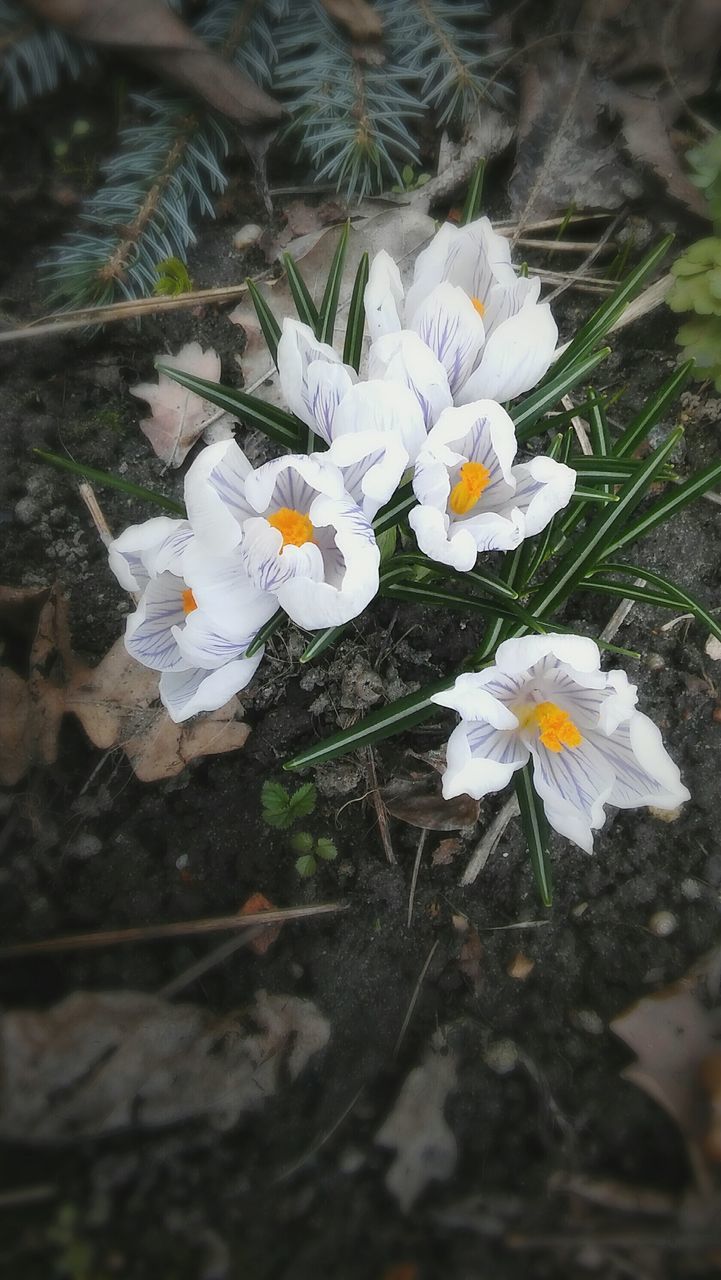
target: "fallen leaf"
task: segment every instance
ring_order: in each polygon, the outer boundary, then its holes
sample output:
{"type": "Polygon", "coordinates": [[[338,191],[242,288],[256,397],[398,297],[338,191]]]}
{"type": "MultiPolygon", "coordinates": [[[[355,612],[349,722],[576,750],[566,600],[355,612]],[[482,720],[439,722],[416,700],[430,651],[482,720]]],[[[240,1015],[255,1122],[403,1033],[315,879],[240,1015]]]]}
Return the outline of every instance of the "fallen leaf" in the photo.
{"type": "Polygon", "coordinates": [[[72,653],[65,599],[57,589],[47,589],[30,649],[27,680],[9,668],[0,668],[0,691],[4,713],[0,719],[0,784],[15,785],[33,765],[53,765],[57,759],[60,723],[66,712],[76,715],[94,745],[103,750],[123,748],[139,781],[151,781],[177,775],[193,758],[240,749],[244,745],[251,730],[242,718],[242,704],[234,697],[225,707],[179,725],[172,722],[158,699],[157,674],[133,661],[120,638],[98,665],[90,669],[72,653]]]}
{"type": "Polygon", "coordinates": [[[112,992],[76,992],[49,1009],[8,1011],[0,1019],[0,1135],[4,1140],[33,1144],[87,1139],[131,1128],[149,1129],[203,1118],[219,1129],[230,1130],[245,1115],[261,1108],[281,1087],[285,1070],[293,1081],[309,1060],[326,1046],[331,1032],[327,1021],[312,1001],[260,991],[248,1010],[219,1017],[193,1005],[172,1003],[144,992],[120,991],[112,992]]]}
{"type": "MultiPolygon", "coordinates": [[[[347,310],[350,302],[355,274],[363,252],[372,257],[383,248],[398,262],[406,284],[411,275],[416,254],[435,234],[434,220],[417,210],[396,207],[364,218],[350,226],[344,275],[340,292],[335,342],[337,348],[342,347],[347,310]]],[[[275,405],[283,405],[276,370],[262,335],[255,311],[249,301],[244,301],[229,314],[230,321],[243,327],[246,335],[246,345],[240,360],[246,391],[253,392],[262,385],[263,399],[275,405]]],[[[311,296],[318,302],[322,297],[331,264],[343,226],[334,226],[289,244],[287,249],[298,263],[311,296]]],[[[273,283],[258,283],[258,287],[279,320],[287,316],[296,316],[296,309],[285,275],[273,283]]]]}
{"type": "MultiPolygon", "coordinates": [[[[626,148],[635,160],[653,170],[661,182],[666,193],[681,202],[699,217],[708,218],[708,207],[704,196],[688,177],[684,169],[681,154],[673,147],[669,132],[670,125],[664,110],[664,106],[657,93],[644,94],[612,86],[605,98],[619,115],[626,148]]],[[[672,118],[677,114],[674,106],[672,118]]]]}
{"type": "Polygon", "coordinates": [[[449,800],[443,798],[440,779],[436,773],[423,779],[397,780],[382,788],[380,792],[383,803],[392,816],[411,825],[425,829],[445,831],[474,826],[478,820],[480,803],[465,795],[449,800]]]}
{"type": "Polygon", "coordinates": [[[253,128],[279,121],[284,113],[283,108],[229,61],[209,48],[162,0],[124,0],[121,6],[116,0],[27,0],[28,7],[46,21],[61,28],[76,38],[122,53],[194,93],[211,106],[242,125],[253,128]]]}
{"type": "MultiPolygon", "coordinates": [[[[282,924],[269,925],[253,939],[248,944],[249,948],[257,955],[264,955],[278,938],[282,929],[282,924]]],[[[246,915],[274,909],[274,904],[260,892],[256,892],[249,897],[240,908],[239,915],[246,915]]]]}
{"type": "Polygon", "coordinates": [[[705,646],[705,654],[713,661],[721,661],[721,641],[714,636],[709,636],[705,646]]]}
{"type": "Polygon", "coordinates": [[[679,982],[651,996],[643,998],[610,1023],[611,1030],[636,1054],[637,1060],[623,1070],[622,1075],[634,1083],[656,1101],[675,1121],[689,1145],[696,1148],[705,1141],[708,1128],[708,1104],[700,1085],[700,1070],[704,1061],[718,1050],[718,1037],[721,1030],[721,1009],[708,1010],[699,999],[702,971],[694,971],[679,982]]]}
{"type": "Polygon", "coordinates": [[[458,957],[458,965],[461,972],[469,983],[475,995],[479,995],[482,987],[481,964],[484,954],[484,950],[477,930],[466,917],[459,915],[454,915],[453,920],[454,927],[462,939],[458,957]]]}
{"type": "Polygon", "coordinates": [[[375,1138],[377,1144],[394,1150],[396,1154],[385,1175],[385,1184],[404,1212],[408,1212],[430,1181],[448,1181],[456,1166],[458,1154],[456,1139],[443,1114],[448,1095],[455,1090],[457,1082],[456,1058],[449,1050],[443,1050],[441,1037],[437,1032],[420,1066],[411,1070],[391,1111],[375,1138]]]}
{"type": "Polygon", "coordinates": [[[440,841],[433,853],[431,861],[433,866],[441,866],[450,865],[461,850],[461,841],[455,837],[449,837],[440,841]]]}
{"type": "Polygon", "coordinates": [[[516,980],[523,981],[528,977],[535,967],[535,962],[522,952],[517,952],[507,967],[508,976],[516,980]]]}
{"type": "MultiPolygon", "coordinates": [[[[152,417],[141,420],[140,426],[158,457],[172,467],[180,466],[201,435],[212,429],[213,435],[212,442],[232,437],[233,418],[191,391],[181,387],[164,373],[159,373],[158,383],[142,383],[131,389],[131,394],[148,402],[152,417]]],[[[216,381],[220,380],[221,362],[217,352],[212,349],[203,351],[199,343],[193,342],[183,346],[177,355],[157,357],[168,366],[207,380],[216,381]]]]}

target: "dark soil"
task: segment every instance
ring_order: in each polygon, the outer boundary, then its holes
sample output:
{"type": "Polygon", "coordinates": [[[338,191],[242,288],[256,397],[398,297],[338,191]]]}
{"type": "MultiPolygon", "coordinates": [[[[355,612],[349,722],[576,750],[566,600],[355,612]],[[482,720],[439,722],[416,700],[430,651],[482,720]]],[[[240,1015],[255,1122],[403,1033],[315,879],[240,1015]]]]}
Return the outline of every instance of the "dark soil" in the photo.
{"type": "MultiPolygon", "coordinates": [[[[343,900],[344,914],[287,925],[265,956],[242,949],[181,996],[220,1013],[249,1004],[258,988],[312,998],[332,1026],[328,1049],[259,1112],[227,1134],[200,1124],[47,1148],[5,1147],[0,1184],[0,1266],[7,1277],[146,1280],[317,1280],[410,1280],[631,1275],[685,1277],[707,1274],[703,1253],[644,1247],[640,1271],[600,1236],[638,1224],[633,1217],[591,1210],[551,1187],[554,1176],[576,1174],[681,1195],[693,1184],[682,1136],[658,1106],[619,1074],[630,1056],[607,1026],[629,1004],[673,981],[718,940],[721,872],[718,674],[700,629],[637,605],[616,640],[642,657],[624,661],[693,795],[677,822],[665,823],[645,812],[611,814],[590,858],[560,839],[553,846],[555,900],[549,912],[540,907],[519,833],[513,824],[474,886],[458,887],[465,862],[502,800],[489,801],[450,865],[432,865],[442,833],[428,833],[410,925],[405,922],[419,829],[391,822],[397,866],[386,863],[362,761],[352,757],[317,772],[320,803],[307,825],[337,842],[339,859],[301,882],[286,835],[263,825],[259,790],[293,750],[332,731],[356,711],[364,673],[377,671],[389,699],[449,669],[474,645],[478,625],[380,602],[343,645],[298,677],[299,635],[276,640],[245,701],[254,731],[242,753],[201,761],[167,783],[140,784],[119,752],[102,758],[70,719],[64,722],[58,764],[2,796],[2,943],[232,913],[257,890],[280,906],[343,900]],[[431,1186],[404,1215],[383,1183],[392,1156],[373,1139],[438,1027],[458,1061],[458,1085],[445,1110],[460,1151],[454,1176],[431,1186]],[[476,982],[462,962],[458,916],[468,917],[481,942],[476,982]],[[38,1185],[50,1187],[46,1201],[6,1207],[3,1194],[38,1185]],[[528,1252],[507,1238],[520,1232],[557,1237],[528,1252]],[[509,974],[519,951],[534,964],[525,980],[509,974]],[[668,934],[654,932],[658,912],[672,913],[668,934]],[[562,1239],[575,1225],[586,1238],[571,1248],[562,1239]],[[401,1025],[416,996],[406,1035],[395,1053],[401,1025]]],[[[60,583],[69,600],[75,649],[95,661],[116,641],[128,606],[70,477],[38,465],[29,451],[39,445],[175,494],[182,476],[164,472],[136,425],[142,411],[127,389],[152,375],[153,356],[193,339],[220,350],[226,381],[236,382],[239,333],[220,308],[177,312],[135,328],[116,324],[88,343],[72,335],[0,347],[4,378],[0,472],[4,584],[60,583]]],[[[9,131],[2,306],[17,320],[44,312],[36,265],[75,212],[59,203],[43,117],[31,111],[9,131]]],[[[190,938],[0,962],[0,999],[6,1008],[44,1008],[77,989],[157,991],[220,941],[190,938]]],[[[635,557],[676,577],[716,609],[721,596],[719,507],[701,501],[635,557]]],[[[644,402],[675,362],[674,318],[662,310],[620,333],[596,383],[626,389],[615,411],[617,425],[644,402]]],[[[262,215],[239,169],[219,221],[203,227],[188,267],[198,287],[239,280],[254,263],[232,253],[232,231],[262,215]]],[[[703,393],[686,397],[660,429],[685,421],[684,469],[717,458],[718,405],[703,393]]],[[[440,715],[377,753],[382,780],[398,775],[414,752],[440,747],[452,721],[440,715]]],[[[591,634],[603,628],[614,602],[585,595],[565,617],[591,634]]],[[[113,531],[151,514],[138,503],[110,491],[98,493],[113,531]]],[[[566,336],[590,303],[566,292],[558,312],[566,336]]],[[[653,1243],[655,1222],[645,1218],[637,1230],[653,1243]]]]}

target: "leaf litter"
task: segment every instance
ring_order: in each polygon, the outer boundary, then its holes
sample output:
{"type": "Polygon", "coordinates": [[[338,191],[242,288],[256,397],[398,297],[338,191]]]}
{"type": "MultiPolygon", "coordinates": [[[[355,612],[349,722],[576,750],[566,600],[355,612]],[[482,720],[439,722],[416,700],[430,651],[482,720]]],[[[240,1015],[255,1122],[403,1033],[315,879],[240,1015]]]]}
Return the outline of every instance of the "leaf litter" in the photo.
{"type": "Polygon", "coordinates": [[[234,697],[222,708],[180,725],[174,724],[158,700],[157,675],[133,660],[120,637],[97,666],[90,668],[72,652],[67,604],[58,587],[23,591],[0,589],[0,619],[27,614],[28,605],[40,605],[36,628],[29,642],[26,679],[10,666],[0,667],[0,694],[4,713],[0,719],[0,785],[15,786],[32,767],[53,765],[58,758],[60,725],[65,714],[75,714],[93,745],[102,750],[123,749],[139,781],[152,781],[177,775],[196,757],[242,749],[250,733],[240,701],[234,697]]]}
{"type": "Polygon", "coordinates": [[[374,1142],[395,1152],[394,1158],[385,1175],[385,1184],[404,1213],[409,1211],[431,1181],[448,1181],[455,1170],[458,1154],[456,1138],[444,1115],[447,1100],[457,1087],[457,1062],[455,1054],[449,1049],[441,1028],[434,1036],[419,1066],[412,1069],[404,1082],[395,1104],[376,1135],[374,1142]]]}
{"type": "MultiPolygon", "coordinates": [[[[231,438],[235,419],[198,395],[182,387],[164,373],[160,373],[157,383],[142,383],[130,389],[133,395],[147,402],[151,410],[151,416],[142,420],[140,426],[156,454],[164,463],[174,468],[179,467],[202,434],[207,444],[231,438]]],[[[221,359],[213,348],[204,351],[198,342],[192,342],[184,345],[176,355],[156,357],[169,367],[214,382],[220,381],[221,359]]]]}
{"type": "Polygon", "coordinates": [[[48,1010],[7,1010],[0,1019],[0,1138],[31,1144],[89,1139],[129,1129],[152,1129],[200,1119],[223,1131],[233,1128],[243,1116],[258,1110],[282,1087],[286,1074],[293,1082],[311,1059],[326,1047],[331,1025],[311,1000],[260,990],[248,1010],[218,1016],[192,1004],[175,1004],[154,995],[129,990],[109,992],[74,992],[48,1010]]]}

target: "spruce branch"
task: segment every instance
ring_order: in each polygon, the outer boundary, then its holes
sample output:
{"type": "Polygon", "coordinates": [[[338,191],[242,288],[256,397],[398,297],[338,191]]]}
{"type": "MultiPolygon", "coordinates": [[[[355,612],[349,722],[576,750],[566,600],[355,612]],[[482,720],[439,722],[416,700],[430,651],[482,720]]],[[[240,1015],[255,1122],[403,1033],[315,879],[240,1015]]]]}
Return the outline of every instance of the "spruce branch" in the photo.
{"type": "Polygon", "coordinates": [[[12,110],[19,109],[34,99],[55,90],[63,77],[75,81],[96,63],[95,55],[89,46],[71,39],[54,27],[36,22],[25,9],[9,0],[0,0],[0,95],[12,110]]]}

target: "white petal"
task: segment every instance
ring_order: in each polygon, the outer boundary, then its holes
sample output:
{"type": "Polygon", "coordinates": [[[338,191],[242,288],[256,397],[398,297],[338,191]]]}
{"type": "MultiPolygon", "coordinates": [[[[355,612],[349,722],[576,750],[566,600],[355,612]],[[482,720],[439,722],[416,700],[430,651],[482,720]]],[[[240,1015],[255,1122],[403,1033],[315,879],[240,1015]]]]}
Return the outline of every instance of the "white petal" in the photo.
{"type": "Polygon", "coordinates": [[[538,456],[528,462],[513,467],[512,473],[516,481],[514,504],[523,512],[525,519],[525,536],[530,537],[544,529],[556,514],[567,506],[572,496],[577,479],[576,472],[569,467],[549,457],[538,456]]]}
{"type": "Polygon", "coordinates": [[[346,489],[368,519],[372,520],[380,508],[393,496],[409,463],[409,457],[399,435],[382,431],[361,431],[356,434],[346,435],[336,439],[325,456],[341,470],[346,489]]]}
{"type": "Polygon", "coordinates": [[[534,763],[533,785],[543,802],[547,818],[552,827],[590,853],[593,846],[593,831],[601,827],[605,820],[604,804],[609,800],[614,783],[614,773],[609,764],[600,759],[586,739],[578,747],[552,752],[537,740],[530,745],[534,763]]]}
{"type": "Polygon", "coordinates": [[[487,305],[489,293],[497,283],[512,287],[517,277],[511,262],[511,250],[508,238],[494,232],[489,219],[482,217],[460,229],[449,223],[443,225],[430,245],[419,255],[415,265],[414,284],[408,293],[407,316],[411,317],[422,300],[436,284],[443,280],[460,287],[470,296],[487,305]]]}
{"type": "Polygon", "coordinates": [[[511,417],[501,405],[491,400],[480,400],[463,406],[445,410],[432,430],[428,433],[427,448],[446,460],[451,460],[437,447],[443,445],[451,446],[460,459],[484,462],[491,472],[490,487],[502,480],[512,491],[516,489],[511,470],[517,450],[515,428],[511,417]],[[500,475],[495,475],[496,467],[500,468],[500,475]]]}
{"type": "Polygon", "coordinates": [[[309,366],[307,377],[308,405],[314,431],[329,445],[333,438],[333,422],[337,407],[355,383],[346,365],[315,361],[309,366]]]}
{"type": "Polygon", "coordinates": [[[518,277],[507,285],[501,284],[493,285],[484,301],[485,305],[483,316],[487,337],[502,323],[519,312],[523,307],[537,302],[540,294],[541,282],[538,276],[528,278],[518,277]]]}
{"type": "Polygon", "coordinates": [[[401,314],[404,291],[399,270],[395,262],[384,249],[375,255],[370,265],[369,276],[364,295],[366,318],[371,339],[375,340],[385,334],[402,329],[401,314]]]}
{"type": "Polygon", "coordinates": [[[369,522],[350,497],[337,500],[320,496],[314,502],[311,517],[320,537],[324,529],[333,554],[324,553],[326,573],[324,581],[310,582],[299,573],[279,585],[276,593],[280,604],[298,625],[309,630],[341,625],[355,617],[363,610],[378,591],[380,553],[369,522]],[[332,560],[333,572],[328,568],[332,560]]]}
{"type": "MultiPolygon", "coordinates": [[[[460,231],[451,223],[447,222],[442,224],[436,234],[425,249],[420,252],[415,260],[413,282],[408,291],[406,306],[406,316],[409,323],[420,305],[434,288],[447,279],[447,265],[460,231]]],[[[453,284],[461,283],[454,279],[453,284]]]]}
{"type": "Polygon", "coordinates": [[[184,581],[169,573],[164,573],[148,583],[135,612],[128,617],[126,624],[125,644],[130,655],[143,665],[155,670],[185,669],[188,665],[181,654],[173,634],[173,628],[182,624],[185,619],[183,604],[184,581]]]}
{"type": "Polygon", "coordinates": [[[435,507],[420,505],[411,509],[408,518],[419,548],[428,557],[442,564],[446,564],[457,570],[465,572],[473,568],[477,560],[478,550],[475,540],[469,531],[459,527],[452,539],[449,535],[450,522],[447,516],[435,507]]]}
{"type": "Polygon", "coordinates": [[[368,374],[371,379],[379,378],[398,382],[411,390],[419,402],[427,430],[432,427],[444,409],[452,405],[452,398],[447,375],[443,366],[417,334],[409,329],[383,336],[370,346],[368,362],[368,374]]]}
{"type": "Polygon", "coordinates": [[[165,541],[181,529],[189,530],[188,522],[167,517],[155,517],[140,524],[132,525],[108,545],[109,565],[121,585],[127,590],[134,592],[142,591],[155,569],[155,554],[165,541]]]}
{"type": "Polygon", "coordinates": [[[346,395],[336,411],[333,423],[334,440],[358,432],[374,431],[397,434],[403,444],[410,459],[414,460],[426,440],[425,422],[417,399],[409,388],[399,383],[374,379],[357,383],[346,395]]]}
{"type": "Polygon", "coordinates": [[[255,634],[253,629],[239,641],[219,628],[200,607],[188,614],[183,625],[173,627],[173,634],[182,655],[190,668],[215,669],[230,661],[242,657],[255,634]]]}
{"type": "Polygon", "coordinates": [[[213,552],[226,555],[241,542],[243,521],[254,512],[245,495],[246,480],[254,473],[251,465],[242,451],[234,441],[223,441],[203,449],[185,476],[185,498],[189,521],[197,538],[213,552]]]}
{"type": "Polygon", "coordinates": [[[466,383],[478,363],[485,341],[485,332],[482,319],[463,290],[455,286],[444,283],[437,286],[419,305],[412,319],[411,327],[434,354],[446,371],[451,392],[454,397],[466,383]]]}
{"type": "Polygon", "coordinates": [[[331,497],[339,497],[344,493],[343,479],[337,468],[327,461],[327,455],[316,454],[311,456],[303,455],[288,455],[269,461],[250,474],[246,483],[247,498],[252,514],[269,512],[285,506],[306,513],[316,493],[321,493],[331,497]]]}
{"type": "Polygon", "coordinates": [[[249,578],[241,551],[226,557],[209,556],[196,546],[189,551],[185,563],[185,578],[192,591],[197,606],[223,633],[240,641],[253,636],[277,609],[277,601],[270,593],[259,591],[249,578]]]}
{"type": "Polygon", "coordinates": [[[292,545],[284,546],[281,532],[269,524],[265,518],[257,517],[246,522],[243,549],[243,560],[249,579],[260,592],[277,594],[282,585],[296,576],[302,579],[307,591],[309,582],[319,583],[325,574],[321,551],[312,541],[299,547],[292,545]]]}
{"type": "Polygon", "coordinates": [[[462,722],[452,733],[447,746],[447,766],[443,776],[443,795],[446,800],[466,793],[476,799],[502,789],[510,782],[515,771],[527,762],[528,752],[515,731],[499,731],[488,725],[477,722],[462,722]]]}
{"type": "Polygon", "coordinates": [[[484,721],[499,730],[512,730],[518,728],[519,722],[514,713],[489,690],[488,685],[494,683],[499,677],[499,673],[492,667],[480,672],[463,673],[457,677],[452,687],[439,693],[431,695],[431,701],[454,710],[466,721],[484,721]]]}
{"type": "Polygon", "coordinates": [[[485,397],[500,401],[509,400],[529,390],[537,384],[550,367],[557,343],[558,332],[548,304],[537,304],[524,307],[514,316],[495,327],[486,343],[480,363],[459,391],[456,398],[462,404],[485,397]]]}
{"type": "Polygon", "coordinates": [[[592,735],[593,744],[615,770],[615,784],[608,800],[618,808],[629,808],[647,804],[662,809],[674,809],[691,797],[688,789],[682,784],[679,770],[664,747],[660,731],[654,722],[642,713],[635,711],[628,722],[619,726],[609,738],[600,733],[592,735]]]}
{"type": "Polygon", "coordinates": [[[505,641],[498,647],[495,657],[496,666],[504,673],[511,676],[526,672],[549,655],[580,673],[594,673],[600,670],[600,652],[595,642],[586,637],[550,633],[546,635],[530,636],[505,641]]]}
{"type": "Polygon", "coordinates": [[[278,344],[277,359],[280,383],[284,398],[292,412],[308,425],[316,426],[316,411],[322,413],[317,400],[323,379],[322,367],[315,369],[312,386],[308,384],[310,368],[315,365],[328,366],[339,365],[349,386],[352,379],[353,371],[342,365],[340,357],[330,345],[318,341],[309,326],[287,317],[283,322],[282,334],[278,344]]]}
{"type": "Polygon", "coordinates": [[[182,723],[198,713],[214,711],[225,705],[233,696],[249,684],[263,657],[262,650],[251,658],[243,658],[229,662],[216,670],[193,669],[189,671],[172,672],[164,671],[160,678],[159,687],[160,698],[174,723],[182,723]]]}

